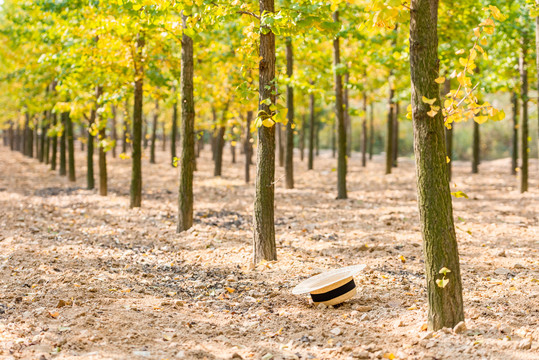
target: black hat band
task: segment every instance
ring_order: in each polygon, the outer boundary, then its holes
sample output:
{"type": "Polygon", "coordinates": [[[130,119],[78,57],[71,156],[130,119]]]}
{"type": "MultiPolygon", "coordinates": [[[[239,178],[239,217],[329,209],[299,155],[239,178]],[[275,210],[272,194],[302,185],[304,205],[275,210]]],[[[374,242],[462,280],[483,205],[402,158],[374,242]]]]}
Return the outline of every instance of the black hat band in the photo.
{"type": "Polygon", "coordinates": [[[352,290],[356,287],[354,280],[353,278],[352,280],[345,284],[339,287],[324,293],[316,294],[311,293],[311,295],[313,302],[325,302],[331,300],[347,293],[352,290]]]}

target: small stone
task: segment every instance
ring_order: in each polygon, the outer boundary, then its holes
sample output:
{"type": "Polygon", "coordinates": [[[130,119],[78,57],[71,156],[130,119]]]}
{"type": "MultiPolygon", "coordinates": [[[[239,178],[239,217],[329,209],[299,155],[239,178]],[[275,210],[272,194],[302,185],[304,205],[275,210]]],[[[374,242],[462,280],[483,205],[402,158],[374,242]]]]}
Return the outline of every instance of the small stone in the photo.
{"type": "Polygon", "coordinates": [[[342,334],[342,330],[338,327],[335,328],[330,331],[330,333],[336,336],[338,336],[342,334]]]}
{"type": "Polygon", "coordinates": [[[512,267],[515,269],[525,269],[526,267],[521,264],[517,263],[512,267]]]}
{"type": "Polygon", "coordinates": [[[63,300],[59,300],[56,306],[56,308],[61,308],[67,305],[66,301],[63,300]]]}
{"type": "Polygon", "coordinates": [[[433,337],[434,333],[433,331],[430,331],[428,332],[422,336],[421,335],[421,340],[424,340],[429,339],[433,337]]]}
{"type": "Polygon", "coordinates": [[[493,272],[497,275],[507,275],[509,272],[509,270],[505,268],[498,268],[493,272]]]}
{"type": "Polygon", "coordinates": [[[146,357],[151,357],[151,352],[149,351],[133,351],[133,355],[137,356],[146,357]]]}
{"type": "Polygon", "coordinates": [[[372,306],[364,306],[356,304],[355,303],[352,307],[352,309],[357,311],[360,312],[368,312],[372,310],[372,306]]]}
{"type": "Polygon", "coordinates": [[[498,252],[497,251],[496,256],[501,257],[506,257],[506,253],[505,250],[502,250],[498,252]]]}
{"type": "Polygon", "coordinates": [[[467,328],[464,321],[460,321],[453,329],[453,330],[456,334],[460,334],[466,331],[467,329],[467,328]]]}
{"type": "Polygon", "coordinates": [[[317,306],[318,309],[327,309],[327,305],[323,303],[319,303],[317,306]]]}
{"type": "Polygon", "coordinates": [[[181,300],[179,300],[175,302],[175,306],[178,307],[183,307],[185,304],[185,302],[181,300]]]}
{"type": "Polygon", "coordinates": [[[402,320],[398,320],[394,322],[393,326],[394,328],[398,328],[403,326],[405,325],[403,321],[402,320]]]}
{"type": "Polygon", "coordinates": [[[370,355],[368,351],[364,350],[360,351],[357,351],[352,353],[351,355],[353,358],[360,359],[369,359],[370,357],[370,355]]]}
{"type": "Polygon", "coordinates": [[[351,316],[355,316],[359,314],[359,312],[355,310],[353,310],[350,314],[351,316]]]}
{"type": "Polygon", "coordinates": [[[230,359],[232,360],[236,359],[238,360],[242,360],[243,358],[242,356],[237,353],[234,353],[231,357],[230,359]]]}
{"type": "Polygon", "coordinates": [[[183,359],[187,356],[185,356],[185,352],[182,350],[181,350],[177,352],[175,356],[176,359],[183,359]]]}
{"type": "Polygon", "coordinates": [[[274,355],[273,357],[273,354],[269,353],[267,353],[263,356],[262,356],[261,360],[269,360],[273,359],[274,355]]]}
{"type": "Polygon", "coordinates": [[[531,338],[526,338],[519,342],[517,346],[517,349],[523,350],[527,350],[531,349],[532,343],[532,342],[531,338]]]}

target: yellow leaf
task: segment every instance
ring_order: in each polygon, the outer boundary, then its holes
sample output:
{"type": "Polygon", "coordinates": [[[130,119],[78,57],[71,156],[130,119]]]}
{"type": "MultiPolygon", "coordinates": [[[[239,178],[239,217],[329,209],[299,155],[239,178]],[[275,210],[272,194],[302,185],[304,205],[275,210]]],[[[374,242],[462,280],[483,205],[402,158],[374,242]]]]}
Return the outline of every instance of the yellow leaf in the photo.
{"type": "Polygon", "coordinates": [[[449,163],[451,160],[447,155],[446,158],[446,163],[449,163]]]}
{"type": "Polygon", "coordinates": [[[438,112],[433,110],[432,110],[428,112],[427,111],[427,115],[430,117],[434,117],[436,116],[438,112]]]}
{"type": "Polygon", "coordinates": [[[262,125],[269,128],[273,126],[276,123],[271,119],[266,119],[262,121],[262,125]]]}
{"type": "Polygon", "coordinates": [[[439,84],[443,84],[445,81],[445,77],[443,76],[441,76],[437,78],[436,77],[435,82],[439,84]]]}
{"type": "Polygon", "coordinates": [[[383,356],[383,358],[387,359],[392,360],[396,359],[395,355],[392,353],[385,353],[383,356]]]}
{"type": "Polygon", "coordinates": [[[475,122],[479,124],[483,124],[484,123],[488,120],[488,116],[476,116],[474,119],[475,122]]]}
{"type": "Polygon", "coordinates": [[[235,291],[235,289],[228,287],[226,287],[226,290],[230,293],[236,292],[235,291]]]}
{"type": "Polygon", "coordinates": [[[485,34],[486,33],[490,35],[492,35],[494,32],[494,27],[490,26],[486,26],[488,27],[484,27],[485,34]]]}
{"type": "Polygon", "coordinates": [[[465,50],[463,49],[458,50],[455,54],[457,55],[460,55],[465,53],[465,50]]]}
{"type": "Polygon", "coordinates": [[[459,58],[459,62],[462,66],[466,67],[468,64],[468,59],[466,58],[461,58],[463,57],[459,58]]]}
{"type": "Polygon", "coordinates": [[[405,257],[402,255],[400,255],[399,258],[403,264],[404,262],[405,264],[406,260],[405,257]]]}
{"type": "Polygon", "coordinates": [[[425,104],[426,103],[430,105],[433,105],[436,101],[438,99],[434,98],[430,99],[425,97],[426,96],[422,96],[422,100],[425,104]]]}
{"type": "Polygon", "coordinates": [[[485,38],[487,37],[483,37],[480,41],[481,45],[486,46],[488,43],[487,39],[485,38]]]}

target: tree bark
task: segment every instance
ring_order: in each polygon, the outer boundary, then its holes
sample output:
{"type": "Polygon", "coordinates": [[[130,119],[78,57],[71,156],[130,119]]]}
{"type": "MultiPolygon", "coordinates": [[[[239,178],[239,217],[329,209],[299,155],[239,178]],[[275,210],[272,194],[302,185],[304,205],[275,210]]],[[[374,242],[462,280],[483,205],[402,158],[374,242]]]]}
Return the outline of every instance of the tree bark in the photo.
{"type": "MultiPolygon", "coordinates": [[[[448,179],[451,180],[452,178],[452,172],[453,150],[453,129],[456,123],[451,123],[449,128],[444,125],[445,136],[446,144],[446,155],[449,159],[448,163],[446,158],[448,173],[448,179]]],[[[450,92],[451,88],[451,80],[448,78],[446,78],[442,92],[442,96],[441,101],[443,102],[446,95],[450,92]]]]}
{"type": "Polygon", "coordinates": [[[371,102],[370,107],[370,111],[369,132],[369,160],[372,160],[373,156],[374,140],[374,104],[375,103],[371,102]]]}
{"type": "MultiPolygon", "coordinates": [[[[536,63],[537,83],[537,88],[539,93],[539,16],[537,17],[536,18],[536,63]]],[[[537,140],[538,164],[539,164],[539,97],[538,95],[537,108],[537,123],[538,127],[537,140]]],[[[539,5],[539,0],[536,0],[536,4],[539,5]]]]}
{"type": "Polygon", "coordinates": [[[365,91],[363,94],[363,109],[364,115],[362,123],[362,141],[361,145],[362,157],[362,167],[366,167],[367,159],[367,119],[368,115],[367,110],[367,95],[365,91]]]}
{"type": "Polygon", "coordinates": [[[474,121],[473,124],[473,144],[472,165],[472,173],[476,175],[479,171],[480,155],[480,132],[479,125],[478,123],[474,121]]]}
{"type": "Polygon", "coordinates": [[[392,166],[396,168],[398,165],[399,143],[399,101],[396,101],[395,104],[394,122],[393,137],[392,142],[393,140],[393,162],[392,166]]]}
{"type": "Polygon", "coordinates": [[[248,183],[250,182],[250,176],[251,154],[252,150],[251,145],[251,124],[253,116],[253,112],[248,110],[247,115],[246,123],[245,140],[244,146],[245,162],[245,182],[248,183]]]}
{"type": "MultiPolygon", "coordinates": [[[[274,198],[275,156],[275,126],[267,127],[262,125],[258,129],[258,144],[255,186],[254,219],[253,260],[255,264],[263,260],[273,261],[277,259],[275,239],[274,216],[274,198]]],[[[276,54],[275,49],[275,35],[270,29],[266,28],[260,33],[260,46],[259,55],[261,59],[259,63],[259,111],[263,111],[268,114],[272,113],[269,106],[262,102],[266,99],[270,99],[272,104],[276,102],[275,71],[276,54]]],[[[260,15],[267,13],[274,14],[274,0],[259,0],[260,8],[260,15]]]]}
{"type": "Polygon", "coordinates": [[[459,260],[446,162],[446,154],[444,132],[444,120],[441,111],[434,117],[429,117],[430,106],[422,101],[422,96],[436,99],[435,103],[440,104],[439,86],[435,81],[439,70],[437,24],[438,0],[412,0],[411,5],[410,40],[410,61],[412,88],[412,105],[414,136],[414,148],[416,163],[418,201],[425,262],[429,309],[428,318],[428,329],[436,330],[446,327],[452,328],[464,319],[461,278],[459,260]],[[439,271],[446,266],[451,272],[447,274],[448,282],[445,287],[439,287],[435,281],[443,278],[439,271]]]}
{"type": "Polygon", "coordinates": [[[27,111],[26,115],[25,134],[25,155],[31,158],[33,157],[33,155],[34,149],[33,151],[34,143],[34,131],[32,127],[32,120],[30,115],[27,111]]]}
{"type": "MultiPolygon", "coordinates": [[[[337,188],[338,192],[337,199],[347,199],[347,186],[346,182],[347,170],[347,159],[346,155],[347,145],[345,122],[343,103],[343,91],[342,76],[339,72],[340,58],[340,38],[336,37],[333,42],[334,51],[335,81],[336,105],[336,110],[338,145],[338,162],[337,171],[338,175],[337,184],[337,188]]],[[[339,12],[335,11],[333,14],[333,18],[334,22],[339,22],[339,12]]]]}
{"type": "MultiPolygon", "coordinates": [[[[181,103],[181,118],[180,157],[178,162],[180,175],[179,193],[178,202],[179,211],[177,232],[181,232],[187,230],[193,226],[193,176],[196,162],[195,153],[195,142],[194,123],[195,115],[194,92],[193,78],[194,74],[193,49],[193,40],[183,32],[182,36],[181,57],[181,91],[180,95],[181,103]]],[[[182,15],[183,23],[186,27],[187,17],[182,15]]]]}
{"type": "Polygon", "coordinates": [[[278,153],[278,159],[279,167],[283,167],[284,165],[284,148],[283,141],[282,128],[281,123],[278,123],[274,126],[276,126],[277,133],[278,153]]]}
{"type": "Polygon", "coordinates": [[[135,66],[134,103],[133,110],[133,126],[132,149],[132,169],[130,191],[130,208],[140,207],[142,198],[142,180],[141,159],[142,151],[141,144],[142,140],[143,94],[144,71],[143,52],[145,41],[143,34],[137,34],[136,49],[134,62],[135,66]]]}
{"type": "Polygon", "coordinates": [[[62,113],[63,121],[65,125],[66,131],[66,136],[68,157],[68,161],[69,181],[74,182],[76,181],[75,159],[74,136],[73,125],[70,113],[66,112],[62,113]]]}
{"type": "Polygon", "coordinates": [[[45,160],[45,145],[46,141],[47,121],[47,111],[43,112],[43,117],[41,121],[41,130],[39,144],[39,151],[38,156],[39,162],[43,163],[45,160]]]}
{"type": "Polygon", "coordinates": [[[156,162],[155,152],[156,146],[157,134],[157,130],[159,114],[159,100],[155,100],[155,108],[153,116],[152,131],[151,139],[150,158],[150,163],[155,164],[156,162]]]}
{"type": "Polygon", "coordinates": [[[215,137],[216,139],[215,149],[214,174],[215,177],[219,177],[222,176],[222,165],[223,155],[224,141],[224,137],[226,130],[224,123],[224,119],[226,115],[226,110],[223,110],[222,118],[221,123],[215,131],[216,133],[215,137]]]}
{"type": "Polygon", "coordinates": [[[100,86],[96,86],[95,93],[95,103],[90,113],[89,126],[87,134],[87,189],[91,190],[95,188],[94,165],[93,161],[94,151],[94,141],[95,141],[93,133],[94,124],[96,123],[97,115],[97,104],[102,92],[102,88],[100,86]]]}
{"type": "Polygon", "coordinates": [[[106,152],[104,146],[104,142],[106,139],[106,129],[107,125],[105,121],[105,123],[100,123],[99,126],[98,148],[99,150],[99,192],[101,196],[107,196],[108,191],[107,176],[107,167],[106,152]]]}
{"type": "Polygon", "coordinates": [[[117,111],[116,106],[112,105],[111,108],[112,113],[111,126],[111,133],[113,145],[112,148],[112,157],[115,158],[117,157],[117,143],[118,139],[117,128],[117,111]]]}
{"type": "Polygon", "coordinates": [[[394,104],[393,100],[394,96],[394,91],[393,86],[391,83],[390,85],[388,103],[387,131],[386,136],[386,167],[385,174],[391,174],[393,162],[393,147],[394,125],[394,104]]]}
{"type": "Polygon", "coordinates": [[[516,175],[518,166],[518,125],[519,105],[518,96],[517,92],[513,92],[512,95],[513,124],[512,139],[512,150],[511,173],[512,175],[516,175]]]}
{"type": "Polygon", "coordinates": [[[314,93],[310,93],[310,113],[309,136],[309,142],[308,165],[308,170],[313,170],[314,160],[314,152],[315,130],[315,100],[314,93]]]}
{"type": "Polygon", "coordinates": [[[59,175],[62,176],[66,176],[67,174],[66,150],[66,126],[63,113],[60,115],[60,119],[63,128],[62,133],[60,140],[60,154],[59,175]]]}
{"type": "Polygon", "coordinates": [[[300,139],[300,159],[303,163],[305,156],[305,139],[307,122],[306,119],[306,114],[304,114],[302,118],[302,125],[300,139]]]}
{"type": "Polygon", "coordinates": [[[129,123],[130,116],[129,111],[129,100],[130,99],[126,98],[125,103],[125,110],[123,118],[122,133],[122,153],[126,154],[128,146],[129,123]]]}
{"type": "MultiPolygon", "coordinates": [[[[174,168],[175,164],[175,158],[177,157],[177,153],[176,142],[178,135],[178,105],[176,100],[173,103],[172,125],[171,134],[171,164],[174,168]]],[[[174,95],[176,99],[176,96],[177,96],[174,89],[174,95]]]]}
{"type": "Polygon", "coordinates": [[[529,99],[528,94],[528,81],[527,58],[527,51],[528,43],[527,34],[523,33],[522,41],[521,54],[519,64],[521,80],[522,117],[520,126],[521,130],[521,157],[520,178],[521,176],[520,191],[522,193],[528,191],[528,169],[529,149],[528,138],[529,134],[528,123],[528,103],[529,99]]]}
{"type": "Polygon", "coordinates": [[[350,75],[348,70],[344,77],[344,88],[343,99],[344,115],[344,119],[346,135],[347,146],[346,153],[348,158],[350,158],[352,154],[352,127],[350,114],[349,107],[349,88],[348,90],[349,77],[350,75]]]}
{"type": "MultiPolygon", "coordinates": [[[[294,143],[294,131],[293,127],[294,121],[294,89],[291,85],[287,85],[287,105],[288,111],[287,115],[288,121],[286,127],[286,137],[285,160],[285,185],[286,189],[294,189],[293,159],[294,143]]],[[[290,79],[293,75],[293,53],[292,42],[290,38],[286,38],[287,75],[290,79]]]]}
{"type": "MultiPolygon", "coordinates": [[[[57,159],[58,141],[58,137],[55,133],[51,140],[51,156],[50,160],[51,170],[55,172],[57,165],[57,159]]],[[[52,117],[52,123],[55,127],[57,124],[57,114],[53,112],[52,117]]]]}

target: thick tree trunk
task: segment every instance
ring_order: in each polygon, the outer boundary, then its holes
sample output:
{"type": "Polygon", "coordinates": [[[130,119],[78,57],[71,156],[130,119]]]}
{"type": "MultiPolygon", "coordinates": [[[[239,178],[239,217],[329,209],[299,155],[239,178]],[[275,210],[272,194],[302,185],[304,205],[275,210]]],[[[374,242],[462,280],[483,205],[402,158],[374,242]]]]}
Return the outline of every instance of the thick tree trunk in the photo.
{"type": "Polygon", "coordinates": [[[15,135],[14,126],[12,121],[10,121],[9,136],[9,146],[11,151],[14,151],[15,149],[15,135]]]}
{"type": "Polygon", "coordinates": [[[142,34],[137,34],[136,51],[134,62],[135,66],[134,103],[133,108],[133,121],[132,154],[132,167],[130,191],[130,208],[140,207],[142,198],[142,171],[141,166],[142,150],[141,146],[142,140],[143,103],[143,92],[144,72],[143,51],[145,44],[145,40],[142,34]]]}
{"type": "MultiPolygon", "coordinates": [[[[285,171],[285,187],[288,189],[294,189],[293,159],[294,143],[294,131],[293,127],[294,121],[294,89],[291,85],[287,85],[287,105],[288,111],[287,115],[288,121],[286,126],[285,171]]],[[[293,53],[292,42],[290,38],[287,38],[286,43],[287,74],[289,78],[293,76],[293,53]]]]}
{"type": "Polygon", "coordinates": [[[155,164],[156,162],[155,152],[156,148],[157,132],[158,121],[159,115],[159,102],[157,99],[155,102],[155,108],[153,116],[152,131],[151,138],[150,159],[150,163],[155,164]]]}
{"type": "Polygon", "coordinates": [[[389,96],[388,101],[388,114],[387,121],[386,144],[386,167],[385,174],[391,174],[393,162],[393,147],[394,125],[394,104],[393,100],[394,96],[394,91],[393,86],[394,85],[390,84],[389,96]]]}
{"type": "Polygon", "coordinates": [[[338,122],[337,120],[333,123],[332,132],[331,144],[332,150],[332,157],[335,158],[336,158],[337,152],[337,135],[336,135],[338,131],[338,122]]]}
{"type": "Polygon", "coordinates": [[[393,162],[392,166],[396,168],[398,166],[399,144],[399,102],[397,101],[396,100],[395,105],[394,122],[393,137],[392,142],[393,140],[393,162]]]}
{"type": "Polygon", "coordinates": [[[245,164],[245,182],[248,183],[250,182],[250,176],[251,154],[252,150],[251,143],[251,124],[253,116],[253,112],[248,110],[247,115],[246,123],[245,140],[244,144],[245,164]]]}
{"type": "Polygon", "coordinates": [[[349,107],[349,91],[348,87],[349,79],[349,71],[347,71],[344,77],[344,88],[343,99],[344,115],[344,119],[346,135],[347,146],[346,153],[348,158],[350,158],[352,154],[352,127],[350,114],[349,107]]]}
{"type": "MultiPolygon", "coordinates": [[[[446,155],[449,159],[448,163],[446,158],[448,173],[448,179],[451,180],[452,178],[452,172],[453,150],[453,129],[456,123],[449,124],[450,128],[444,126],[446,145],[446,155]]],[[[451,80],[448,78],[446,78],[442,92],[442,96],[441,101],[443,102],[446,95],[450,92],[451,88],[451,80]]]]}
{"type": "Polygon", "coordinates": [[[130,99],[126,98],[125,103],[125,110],[123,118],[122,131],[122,153],[126,154],[127,152],[128,144],[129,128],[130,126],[129,121],[130,117],[129,110],[129,100],[130,99]]]}
{"type": "MultiPolygon", "coordinates": [[[[181,125],[180,148],[180,157],[178,163],[180,175],[179,192],[178,202],[179,210],[177,232],[181,232],[187,230],[193,226],[193,176],[196,164],[195,151],[195,140],[194,123],[195,115],[194,92],[193,78],[194,74],[193,49],[193,40],[183,32],[182,36],[181,57],[181,91],[180,95],[181,103],[181,125]]],[[[186,24],[186,16],[182,15],[184,27],[186,24]]]]}
{"type": "Polygon", "coordinates": [[[25,155],[31,158],[33,157],[34,151],[34,131],[32,127],[32,120],[29,114],[30,113],[26,113],[25,137],[25,155]]]}
{"type": "MultiPolygon", "coordinates": [[[[267,127],[262,125],[258,129],[258,143],[255,188],[254,217],[253,260],[255,264],[263,260],[276,260],[277,256],[276,251],[274,220],[274,198],[275,156],[275,126],[267,127]]],[[[270,106],[262,102],[266,99],[270,99],[272,104],[276,103],[275,72],[276,53],[275,48],[275,35],[270,29],[266,29],[268,33],[260,35],[260,48],[259,55],[261,59],[259,63],[259,110],[271,114],[270,106]]],[[[259,0],[261,15],[265,13],[274,14],[274,0],[259,0]]]]}
{"type": "MultiPolygon", "coordinates": [[[[346,182],[347,170],[347,159],[346,155],[347,145],[344,109],[343,106],[343,92],[342,75],[339,73],[338,68],[340,64],[340,38],[336,37],[333,42],[334,51],[335,79],[336,109],[338,151],[338,158],[337,171],[338,175],[337,184],[337,188],[338,192],[337,199],[347,199],[347,186],[346,182]]],[[[335,22],[339,22],[339,12],[335,11],[333,14],[333,19],[335,22]]]]}
{"type": "Polygon", "coordinates": [[[480,132],[479,125],[478,123],[474,121],[473,124],[473,141],[472,148],[473,146],[472,163],[472,173],[476,175],[479,171],[480,155],[480,132]]]}
{"type": "Polygon", "coordinates": [[[369,160],[372,160],[373,156],[374,142],[374,103],[371,102],[370,106],[370,110],[369,131],[369,160]]]}
{"type": "Polygon", "coordinates": [[[366,167],[367,159],[367,119],[368,115],[367,110],[367,95],[365,91],[363,94],[363,109],[364,115],[362,123],[362,140],[361,144],[362,158],[362,167],[366,167]]]}
{"type": "Polygon", "coordinates": [[[517,92],[512,92],[512,108],[513,114],[512,116],[513,120],[512,143],[512,151],[511,172],[512,175],[516,175],[518,166],[518,123],[519,105],[518,96],[517,92]]]}
{"type": "Polygon", "coordinates": [[[117,157],[117,144],[118,140],[117,127],[117,111],[116,106],[112,105],[111,109],[112,113],[111,126],[111,133],[113,145],[112,150],[112,157],[115,158],[117,157]]]}
{"type": "Polygon", "coordinates": [[[453,219],[452,203],[447,172],[443,114],[439,112],[435,117],[429,117],[430,106],[422,101],[422,96],[436,99],[435,104],[440,105],[439,85],[434,81],[438,74],[438,45],[437,24],[438,0],[411,0],[410,43],[410,57],[412,88],[412,105],[414,136],[414,148],[416,163],[418,201],[425,262],[429,309],[428,318],[428,329],[436,330],[446,327],[452,328],[464,319],[461,277],[456,237],[453,219]],[[444,277],[439,272],[444,267],[452,271],[447,274],[448,283],[443,287],[438,286],[436,282],[444,277]]]}
{"type": "MultiPolygon", "coordinates": [[[[537,88],[539,93],[539,16],[537,17],[536,18],[536,65],[537,83],[537,88]]],[[[539,166],[539,97],[538,95],[537,108],[537,129],[538,131],[537,136],[537,140],[538,164],[538,168],[539,166]]],[[[539,5],[539,0],[536,0],[536,4],[539,5]]]]}
{"type": "MultiPolygon", "coordinates": [[[[172,124],[171,133],[171,164],[174,168],[175,164],[175,158],[177,157],[177,153],[176,142],[178,135],[178,123],[177,125],[178,117],[178,105],[176,100],[175,100],[173,104],[172,124]]],[[[174,91],[175,97],[176,98],[176,94],[174,91]]]]}
{"type": "MultiPolygon", "coordinates": [[[[232,159],[232,164],[236,164],[236,144],[235,140],[234,140],[230,142],[230,147],[232,159]]],[[[231,132],[232,131],[233,134],[234,127],[232,127],[231,132]]]]}
{"type": "Polygon", "coordinates": [[[44,162],[45,160],[45,145],[46,141],[47,121],[47,111],[43,112],[43,117],[41,121],[41,130],[39,144],[39,149],[38,156],[39,162],[44,162]]]}
{"type": "Polygon", "coordinates": [[[314,93],[310,93],[310,112],[309,135],[309,141],[308,164],[308,170],[312,170],[314,163],[314,151],[315,145],[314,147],[315,135],[315,100],[314,93]]]}
{"type": "MultiPolygon", "coordinates": [[[[57,166],[57,159],[58,141],[58,137],[55,133],[51,140],[51,156],[50,160],[51,168],[52,171],[55,171],[57,166]]],[[[53,112],[52,117],[52,122],[53,126],[57,126],[57,114],[53,112]]]]}
{"type": "Polygon", "coordinates": [[[73,125],[70,113],[66,112],[62,114],[63,121],[66,131],[66,136],[68,157],[68,161],[69,181],[76,182],[75,157],[74,136],[73,125]]]}
{"type": "Polygon", "coordinates": [[[99,151],[99,192],[101,196],[107,196],[108,191],[107,178],[107,167],[106,152],[104,147],[102,143],[100,143],[106,139],[106,124],[100,124],[99,137],[100,142],[99,151]]]}
{"type": "Polygon", "coordinates": [[[528,191],[528,169],[529,149],[528,138],[529,134],[528,123],[528,81],[527,58],[527,51],[528,43],[527,34],[524,34],[522,40],[522,50],[519,63],[520,63],[521,89],[522,111],[521,126],[520,124],[521,132],[521,155],[520,178],[521,176],[520,191],[522,193],[528,191]]]}

